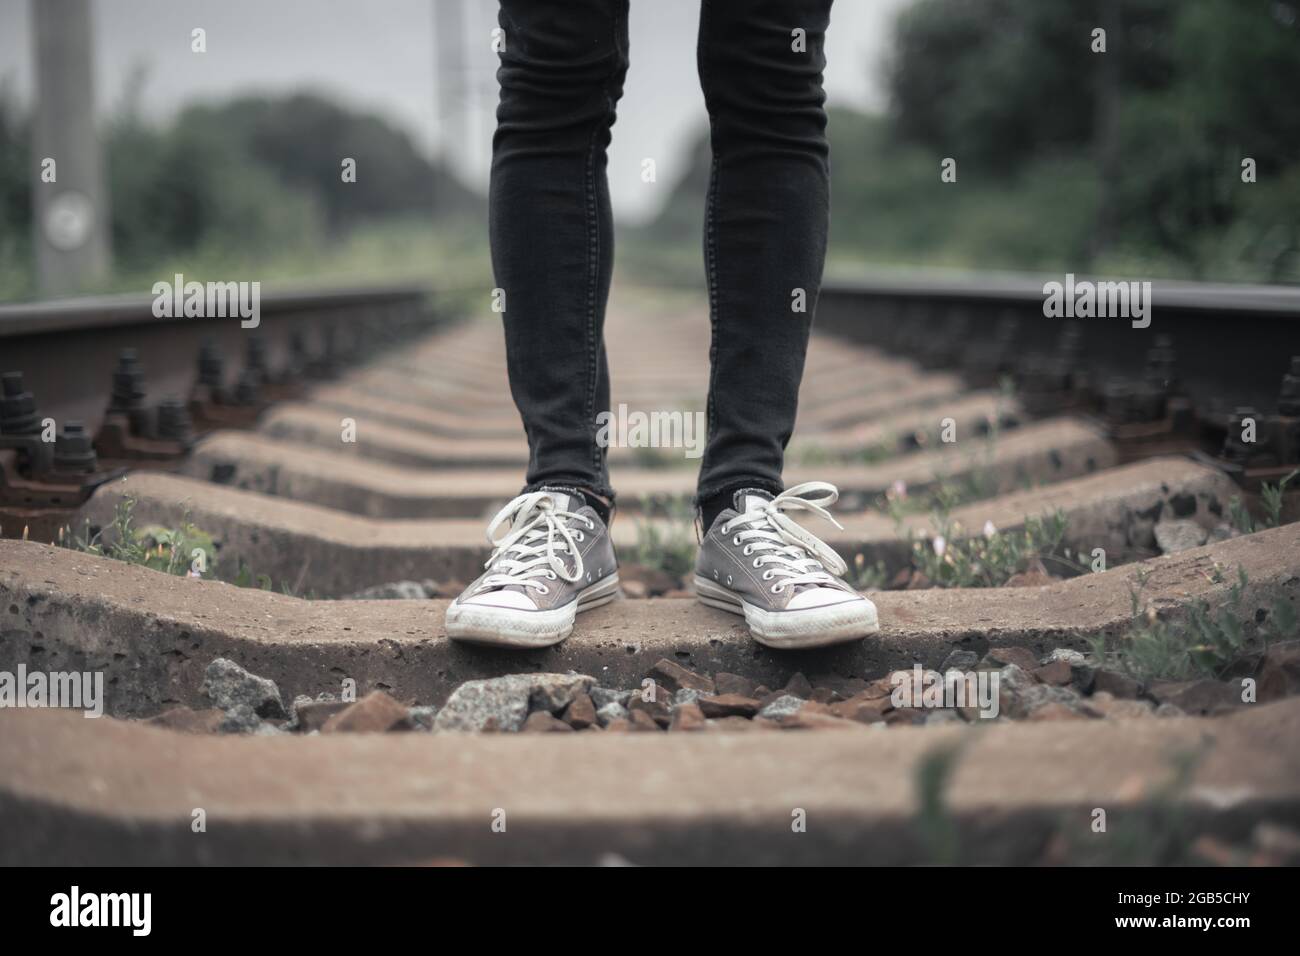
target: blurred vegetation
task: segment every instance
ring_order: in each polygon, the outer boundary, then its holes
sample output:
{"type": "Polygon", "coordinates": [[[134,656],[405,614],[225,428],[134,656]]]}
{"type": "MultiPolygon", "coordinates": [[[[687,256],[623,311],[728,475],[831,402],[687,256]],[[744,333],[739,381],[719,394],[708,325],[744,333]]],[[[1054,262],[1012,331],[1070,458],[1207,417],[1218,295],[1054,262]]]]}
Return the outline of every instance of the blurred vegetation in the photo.
{"type": "MultiPolygon", "coordinates": [[[[251,275],[268,284],[398,279],[439,280],[456,285],[489,278],[484,201],[419,153],[407,135],[375,117],[351,111],[318,96],[304,93],[277,97],[242,97],[221,103],[190,105],[165,125],[141,120],[131,95],[105,131],[115,274],[94,291],[145,291],[159,278],[179,271],[194,279],[251,275]],[[340,164],[344,156],[357,160],[357,181],[343,183],[340,164]]],[[[31,221],[29,121],[0,90],[0,300],[36,297],[30,239],[31,221]]]]}
{"type": "MultiPolygon", "coordinates": [[[[872,265],[1087,272],[1244,281],[1300,282],[1300,0],[915,0],[897,18],[885,71],[887,107],[880,115],[831,110],[832,210],[829,274],[852,274],[872,265]],[[957,183],[940,182],[943,158],[957,159],[957,183]],[[1247,156],[1256,162],[1256,183],[1242,183],[1241,162],[1247,156]],[[1092,31],[1106,28],[1106,53],[1094,53],[1092,31]]],[[[489,282],[484,200],[421,155],[405,132],[309,93],[191,105],[164,125],[145,123],[136,107],[142,74],[106,131],[115,273],[103,289],[139,291],[177,270],[195,279],[253,273],[267,283],[419,278],[451,286],[489,282]],[[358,182],[341,184],[339,162],[346,155],[358,160],[358,182]]],[[[698,138],[686,173],[653,223],[619,231],[619,268],[641,281],[696,286],[703,283],[700,237],[709,163],[707,137],[698,138]]],[[[0,300],[33,297],[29,121],[0,87],[0,300]]]]}
{"type": "Polygon", "coordinates": [[[34,267],[30,255],[31,196],[29,179],[31,168],[31,157],[28,149],[30,122],[14,105],[12,91],[0,84],[0,301],[21,296],[30,286],[34,277],[34,267]]]}
{"type": "MultiPolygon", "coordinates": [[[[1204,279],[1299,282],[1300,272],[1300,3],[1290,0],[916,0],[897,19],[887,70],[888,110],[880,116],[831,111],[832,213],[829,273],[857,271],[865,264],[1121,273],[1204,279]],[[943,158],[957,159],[957,182],[940,182],[943,158]],[[1092,53],[1092,30],[1106,27],[1106,53],[1092,53]],[[1242,183],[1242,159],[1255,159],[1257,182],[1242,183]]],[[[648,278],[699,283],[701,212],[708,174],[708,142],[701,137],[692,164],[657,220],[625,237],[625,259],[648,278]]]]}

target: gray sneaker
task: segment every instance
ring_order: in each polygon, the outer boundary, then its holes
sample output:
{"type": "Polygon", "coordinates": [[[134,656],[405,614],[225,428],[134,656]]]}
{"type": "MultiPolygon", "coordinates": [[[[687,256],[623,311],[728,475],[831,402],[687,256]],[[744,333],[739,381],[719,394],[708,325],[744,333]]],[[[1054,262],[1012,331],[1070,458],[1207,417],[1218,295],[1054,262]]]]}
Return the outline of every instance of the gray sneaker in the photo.
{"type": "Polygon", "coordinates": [[[707,605],[743,615],[756,642],[774,648],[811,648],[858,639],[879,631],[876,606],[840,578],[848,569],[833,549],[794,522],[786,512],[808,509],[838,525],[825,508],[839,498],[837,488],[825,482],[806,482],[775,496],[749,488],[735,493],[734,508],[722,511],[704,537],[697,560],[695,586],[698,598],[707,605]]]}
{"type": "Polygon", "coordinates": [[[528,648],[545,647],[559,642],[571,633],[577,613],[609,602],[619,591],[616,560],[607,527],[598,514],[575,493],[547,489],[518,496],[496,514],[486,531],[494,550],[483,574],[446,608],[446,629],[449,637],[466,642],[528,648]],[[499,539],[493,535],[508,522],[510,530],[499,539]]]}

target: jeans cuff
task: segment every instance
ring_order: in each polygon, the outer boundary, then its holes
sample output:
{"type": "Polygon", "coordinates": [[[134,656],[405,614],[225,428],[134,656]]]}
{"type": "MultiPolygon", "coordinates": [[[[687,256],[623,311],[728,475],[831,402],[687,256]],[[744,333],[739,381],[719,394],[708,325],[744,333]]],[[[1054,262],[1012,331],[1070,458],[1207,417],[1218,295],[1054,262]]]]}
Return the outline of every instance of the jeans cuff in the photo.
{"type": "Polygon", "coordinates": [[[751,489],[767,492],[775,497],[784,491],[783,485],[779,482],[772,482],[760,479],[746,479],[725,482],[711,487],[698,490],[695,496],[693,503],[697,510],[701,509],[703,502],[724,493],[734,495],[736,491],[751,489]]]}
{"type": "Polygon", "coordinates": [[[579,492],[604,498],[612,508],[617,494],[610,487],[593,485],[583,482],[548,480],[530,483],[524,486],[519,494],[526,494],[542,490],[549,490],[569,492],[579,492]]]}

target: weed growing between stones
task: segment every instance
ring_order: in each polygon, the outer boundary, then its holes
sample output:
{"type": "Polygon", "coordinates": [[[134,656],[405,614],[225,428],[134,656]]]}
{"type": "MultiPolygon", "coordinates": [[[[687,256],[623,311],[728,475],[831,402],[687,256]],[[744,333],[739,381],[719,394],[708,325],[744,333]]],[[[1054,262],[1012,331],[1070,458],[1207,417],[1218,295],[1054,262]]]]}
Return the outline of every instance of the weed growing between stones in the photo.
{"type": "Polygon", "coordinates": [[[1261,486],[1260,507],[1262,514],[1258,521],[1253,517],[1240,497],[1234,496],[1229,503],[1229,520],[1233,528],[1244,534],[1249,534],[1256,531],[1279,527],[1282,523],[1282,512],[1287,485],[1300,476],[1300,468],[1283,477],[1276,485],[1265,483],[1261,486]]]}
{"type": "MultiPolygon", "coordinates": [[[[68,549],[144,567],[170,575],[211,580],[216,578],[217,552],[212,535],[192,524],[187,511],[179,527],[169,528],[159,525],[136,526],[134,515],[137,500],[127,494],[116,504],[112,521],[108,526],[93,531],[87,519],[83,535],[76,534],[70,525],[60,529],[57,544],[68,549]]],[[[263,590],[274,590],[271,578],[264,574],[255,574],[241,561],[232,583],[240,587],[257,587],[263,590]]],[[[286,595],[303,597],[283,583],[280,590],[286,595]]],[[[312,593],[304,596],[311,600],[316,596],[312,593]]]]}
{"type": "MultiPolygon", "coordinates": [[[[642,518],[637,521],[637,541],[628,553],[620,556],[621,562],[653,568],[679,578],[691,571],[695,564],[696,545],[693,510],[688,497],[660,503],[654,510],[664,515],[657,523],[642,518]]],[[[651,511],[650,503],[643,500],[643,514],[651,511]]]]}
{"type": "Polygon", "coordinates": [[[1282,524],[1282,511],[1286,486],[1300,474],[1300,469],[1296,469],[1280,480],[1277,485],[1263,484],[1261,491],[1261,506],[1264,512],[1264,528],[1276,528],[1282,524]]]}
{"type": "Polygon", "coordinates": [[[854,589],[862,591],[884,590],[889,578],[887,567],[883,560],[877,560],[873,565],[867,565],[865,555],[859,553],[854,558],[848,574],[845,579],[854,589]]]}
{"type": "Polygon", "coordinates": [[[963,527],[946,516],[936,515],[937,534],[922,538],[914,531],[909,531],[908,538],[912,543],[914,569],[934,587],[1001,587],[1014,576],[1050,561],[1058,562],[1074,570],[1076,566],[1061,555],[1061,546],[1068,527],[1068,519],[1060,509],[1048,515],[1027,517],[1021,530],[1001,531],[990,527],[980,536],[962,540],[963,527]]]}
{"type": "MultiPolygon", "coordinates": [[[[958,478],[935,474],[935,481],[919,494],[909,495],[906,484],[897,481],[878,502],[879,509],[893,520],[897,534],[912,543],[913,557],[910,587],[1001,587],[1018,575],[1026,574],[1047,579],[1046,563],[1056,563],[1071,575],[1086,569],[1061,548],[1069,522],[1061,509],[1047,516],[1027,518],[1022,531],[1000,532],[990,524],[983,529],[983,537],[961,540],[962,526],[951,518],[952,511],[960,506],[995,496],[999,489],[993,466],[1003,421],[1015,390],[1009,379],[1000,381],[996,412],[988,424],[986,439],[969,460],[966,473],[958,478]],[[924,537],[911,530],[904,534],[905,518],[929,512],[937,532],[924,537]]],[[[881,587],[885,578],[883,562],[868,569],[861,554],[854,561],[859,587],[881,587]]]]}
{"type": "Polygon", "coordinates": [[[1243,500],[1238,496],[1233,496],[1229,502],[1228,511],[1228,520],[1232,528],[1244,534],[1252,533],[1254,529],[1253,519],[1243,500]]]}
{"type": "Polygon", "coordinates": [[[155,524],[137,528],[134,521],[135,498],[126,496],[116,504],[112,523],[92,533],[88,520],[83,537],[75,534],[70,526],[60,529],[58,543],[70,549],[150,568],[171,575],[201,577],[210,576],[216,564],[216,552],[211,535],[198,528],[186,518],[179,527],[169,529],[155,524]]]}
{"type": "Polygon", "coordinates": [[[958,507],[994,497],[998,490],[990,469],[979,465],[958,478],[936,475],[934,482],[918,492],[912,492],[900,481],[876,500],[876,507],[899,526],[906,517],[922,514],[930,514],[945,517],[958,507]]]}
{"type": "MultiPolygon", "coordinates": [[[[1183,681],[1198,678],[1222,679],[1249,653],[1266,650],[1271,643],[1294,639],[1300,632],[1296,614],[1290,603],[1280,598],[1273,603],[1270,613],[1257,622],[1253,634],[1248,632],[1242,602],[1248,579],[1244,568],[1239,568],[1237,582],[1231,586],[1225,605],[1213,612],[1203,601],[1185,606],[1176,620],[1163,619],[1142,599],[1150,573],[1141,570],[1136,577],[1137,588],[1131,588],[1132,626],[1117,646],[1109,647],[1105,634],[1089,640],[1094,658],[1146,684],[1155,680],[1183,681]]],[[[1222,569],[1216,566],[1213,573],[1215,584],[1224,580],[1222,569]]]]}

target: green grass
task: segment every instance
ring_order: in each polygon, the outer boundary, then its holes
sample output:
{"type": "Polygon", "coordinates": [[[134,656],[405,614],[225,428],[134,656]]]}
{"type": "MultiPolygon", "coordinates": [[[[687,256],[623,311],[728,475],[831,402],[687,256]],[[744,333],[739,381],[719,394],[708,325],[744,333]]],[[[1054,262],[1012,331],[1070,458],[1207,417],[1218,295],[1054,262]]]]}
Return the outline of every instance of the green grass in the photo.
{"type": "MultiPolygon", "coordinates": [[[[1162,618],[1143,600],[1150,572],[1140,570],[1131,589],[1131,623],[1126,634],[1112,643],[1102,634],[1090,640],[1093,657],[1105,666],[1115,667],[1132,678],[1146,683],[1157,680],[1181,681],[1202,678],[1222,679],[1246,654],[1266,649],[1271,642],[1295,639],[1300,631],[1294,607],[1282,598],[1275,599],[1268,615],[1251,631],[1247,624],[1251,613],[1242,606],[1248,580],[1244,568],[1239,568],[1237,580],[1230,588],[1227,599],[1219,609],[1213,610],[1204,602],[1190,603],[1170,618],[1162,618]]],[[[1216,565],[1210,579],[1216,583],[1224,581],[1223,570],[1216,565]]]]}
{"type": "Polygon", "coordinates": [[[1244,534],[1281,526],[1282,520],[1282,512],[1287,486],[1300,475],[1300,468],[1283,477],[1276,485],[1265,483],[1261,486],[1260,501],[1261,517],[1257,520],[1253,517],[1240,497],[1234,496],[1229,503],[1229,520],[1232,527],[1244,534]]]}
{"type": "MultiPolygon", "coordinates": [[[[457,305],[487,314],[493,282],[485,226],[474,222],[436,224],[422,219],[390,219],[359,226],[341,236],[304,235],[292,244],[278,244],[271,255],[255,255],[238,246],[208,243],[186,253],[145,264],[118,267],[109,277],[82,290],[86,293],[149,293],[154,282],[180,272],[189,280],[202,281],[241,278],[262,282],[264,291],[285,288],[392,282],[424,283],[439,290],[457,305]]],[[[25,277],[0,267],[0,301],[28,298],[34,294],[25,277]]]]}
{"type": "Polygon", "coordinates": [[[194,526],[187,518],[179,527],[169,529],[155,525],[136,527],[134,517],[135,499],[126,495],[116,505],[113,518],[109,525],[91,534],[88,520],[84,535],[77,535],[70,526],[59,530],[59,544],[70,549],[145,567],[168,574],[182,576],[213,577],[217,558],[211,535],[194,526]]]}
{"type": "Polygon", "coordinates": [[[652,518],[640,518],[636,520],[637,535],[636,544],[619,556],[626,563],[637,564],[660,570],[679,579],[689,573],[694,568],[697,544],[694,526],[694,511],[690,496],[681,496],[676,498],[653,501],[643,498],[641,502],[641,514],[657,516],[652,518]]]}
{"type": "MultiPolygon", "coordinates": [[[[76,551],[144,567],[170,575],[210,580],[217,579],[218,558],[212,535],[195,526],[187,514],[179,526],[172,528],[156,525],[137,526],[134,513],[138,500],[126,494],[116,505],[110,524],[92,533],[88,519],[84,534],[78,535],[69,525],[59,530],[57,545],[76,551]]],[[[254,587],[269,591],[275,588],[269,575],[255,573],[240,560],[237,571],[231,582],[240,587],[254,587]]],[[[301,596],[282,581],[280,591],[286,595],[315,599],[313,591],[301,596]]]]}
{"type": "MultiPolygon", "coordinates": [[[[1064,512],[1059,509],[1048,515],[1027,517],[1021,530],[1005,532],[994,528],[982,529],[980,537],[963,537],[965,530],[951,518],[952,511],[963,505],[992,497],[999,489],[993,468],[1004,410],[1014,397],[1011,381],[1005,378],[1000,382],[996,411],[985,441],[969,460],[966,472],[959,477],[936,475],[936,481],[920,493],[909,495],[905,487],[890,489],[879,503],[880,510],[892,518],[900,537],[906,517],[929,512],[937,534],[921,537],[913,530],[905,535],[912,544],[913,567],[937,587],[1000,587],[1012,577],[1039,564],[1057,563],[1077,572],[1077,565],[1062,555],[1062,544],[1069,524],[1064,512]]],[[[874,569],[860,567],[863,557],[856,558],[863,581],[874,582],[880,574],[874,569]]]]}
{"type": "Polygon", "coordinates": [[[1058,510],[1044,516],[1028,516],[1022,529],[1011,531],[991,529],[991,533],[963,539],[963,528],[945,516],[938,517],[936,535],[922,537],[912,530],[908,536],[912,543],[913,567],[927,578],[934,586],[964,588],[1003,586],[1013,576],[1026,570],[1036,562],[1067,562],[1059,556],[1069,521],[1062,511],[1058,510]]]}
{"type": "Polygon", "coordinates": [[[905,488],[896,490],[892,489],[877,499],[876,506],[883,514],[891,518],[899,525],[905,517],[923,514],[932,514],[945,518],[953,510],[963,505],[993,497],[993,488],[986,474],[974,470],[959,477],[937,476],[935,481],[917,492],[905,488]]]}
{"type": "Polygon", "coordinates": [[[868,566],[865,556],[860,553],[853,560],[845,579],[854,589],[861,591],[882,590],[889,581],[888,570],[883,560],[879,560],[868,566]]]}

